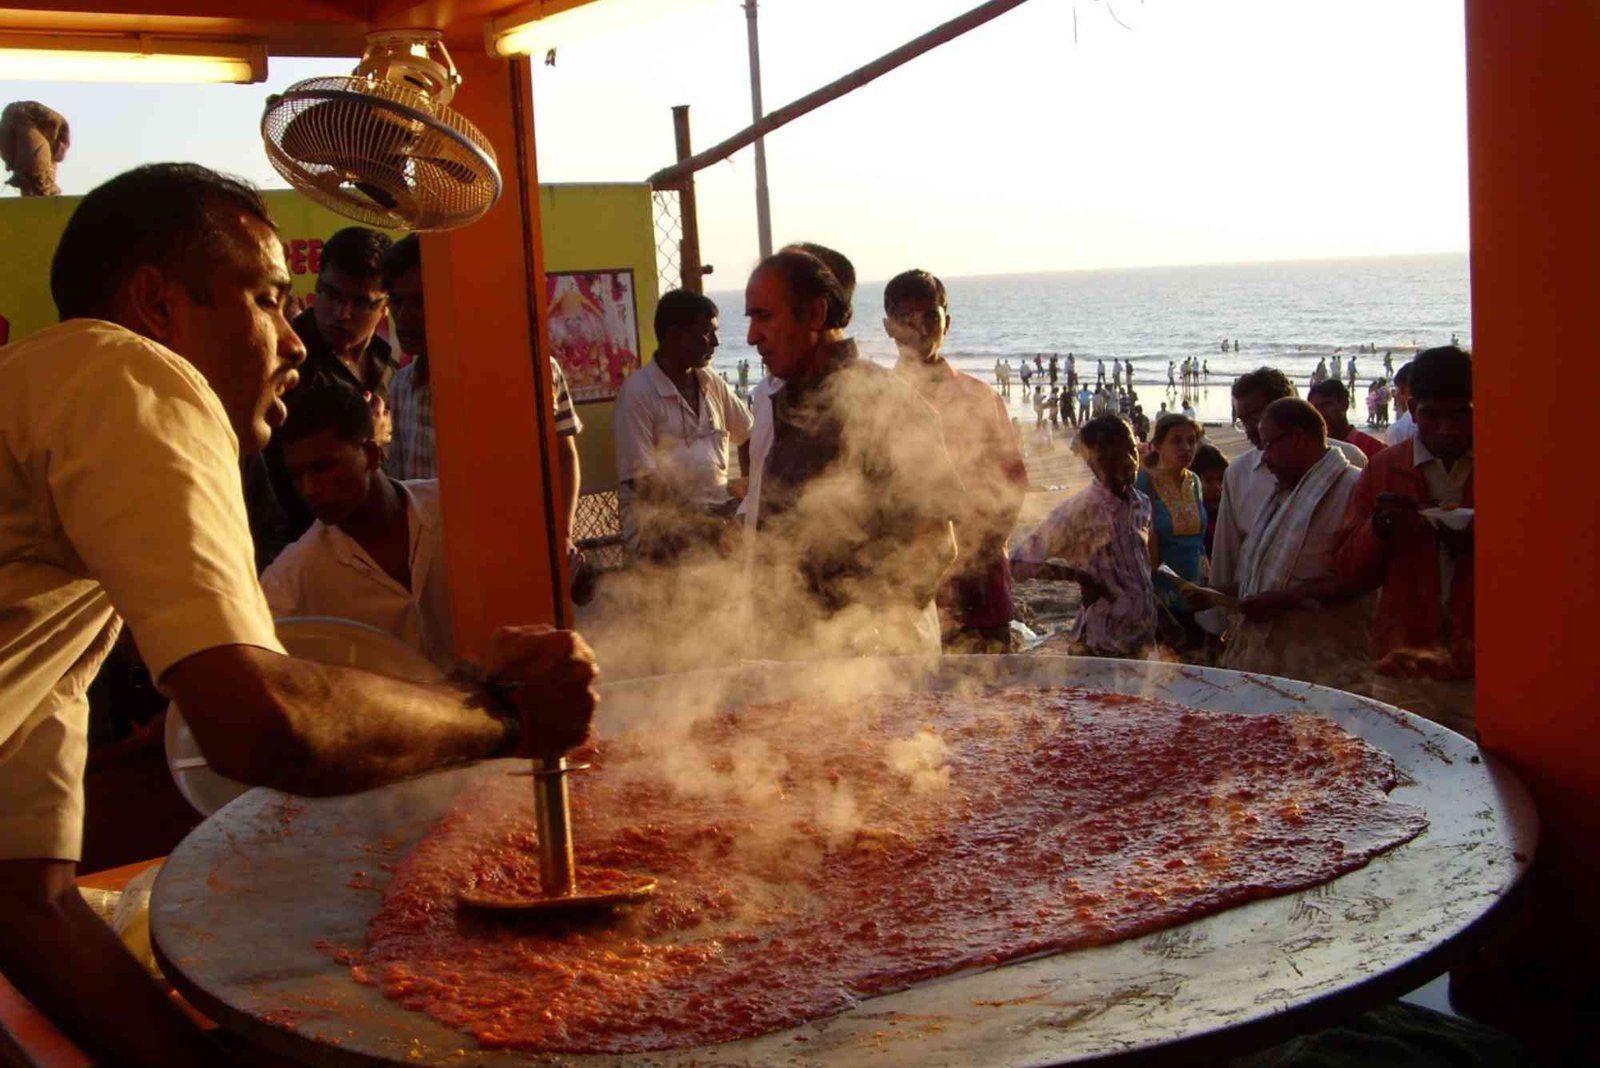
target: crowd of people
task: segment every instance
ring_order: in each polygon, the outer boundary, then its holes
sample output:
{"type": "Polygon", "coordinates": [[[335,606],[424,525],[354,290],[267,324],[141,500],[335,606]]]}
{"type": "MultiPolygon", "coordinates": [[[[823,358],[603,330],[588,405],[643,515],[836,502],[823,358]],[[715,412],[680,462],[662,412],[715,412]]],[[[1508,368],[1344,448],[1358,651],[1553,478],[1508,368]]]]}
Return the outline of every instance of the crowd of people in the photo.
{"type": "MultiPolygon", "coordinates": [[[[748,551],[759,575],[751,599],[783,605],[784,627],[815,630],[840,620],[871,619],[872,651],[1009,650],[1013,575],[1077,582],[1083,602],[1071,630],[1071,651],[1094,656],[1167,657],[1318,682],[1363,694],[1383,694],[1469,735],[1472,729],[1470,357],[1443,346],[1424,353],[1395,374],[1405,415],[1380,440],[1349,422],[1350,390],[1339,377],[1321,376],[1302,400],[1285,374],[1263,367],[1236,380],[1230,389],[1250,449],[1230,462],[1206,438],[1188,402],[1180,412],[1163,403],[1152,428],[1119,360],[1106,381],[1077,380],[1077,360],[1038,356],[1019,367],[1019,378],[1064,378],[1078,386],[1075,398],[1058,387],[1032,389],[1038,429],[1077,427],[1074,447],[1093,473],[1093,483],[1008,547],[1026,483],[1016,426],[1005,417],[1005,364],[997,367],[995,389],[959,372],[943,357],[949,321],[948,296],[935,276],[912,270],[892,280],[885,290],[884,328],[898,347],[894,369],[878,368],[860,359],[848,334],[854,273],[840,253],[816,245],[792,246],[756,268],[745,295],[750,337],[771,372],[753,391],[753,413],[733,397],[722,399],[708,373],[694,391],[657,382],[651,394],[677,413],[657,421],[658,465],[701,466],[709,496],[681,473],[671,493],[687,516],[666,525],[700,531],[648,556],[657,563],[695,542],[723,544],[723,551],[748,551]],[[743,518],[743,549],[729,550],[717,516],[731,510],[743,518]],[[741,447],[741,476],[728,478],[727,448],[741,447]],[[711,460],[696,457],[693,440],[709,441],[711,460]],[[698,439],[685,430],[707,408],[698,439]]],[[[702,304],[687,336],[702,367],[715,349],[716,308],[702,304]]],[[[1173,384],[1208,374],[1205,360],[1173,365],[1173,384]]],[[[671,325],[660,331],[668,369],[681,366],[671,325]]],[[[859,642],[822,642],[827,651],[862,651],[859,642]]]]}
{"type": "Polygon", "coordinates": [[[1157,422],[1151,448],[1142,451],[1128,423],[1112,415],[1093,419],[1079,432],[1076,445],[1094,475],[1094,484],[1059,507],[1011,552],[1014,572],[1078,581],[1085,605],[1072,630],[1073,651],[1102,656],[1169,656],[1313,682],[1380,697],[1470,735],[1474,724],[1471,359],[1464,351],[1450,346],[1424,351],[1404,369],[1411,425],[1391,427],[1387,444],[1349,427],[1345,387],[1330,377],[1302,401],[1284,374],[1266,367],[1242,376],[1232,385],[1233,408],[1253,448],[1230,462],[1201,455],[1202,427],[1182,415],[1163,415],[1157,422]],[[1208,493],[1202,481],[1221,470],[1220,486],[1208,493]]]}
{"type": "MultiPolygon", "coordinates": [[[[419,241],[350,226],[329,238],[311,307],[292,317],[283,245],[254,190],[195,165],[159,164],[120,175],[85,196],[62,234],[50,281],[62,322],[1,352],[0,434],[10,445],[0,537],[0,667],[11,700],[0,718],[6,813],[0,817],[0,903],[29,922],[5,925],[0,969],[95,1054],[140,1063],[215,1063],[217,1051],[153,988],[72,889],[82,830],[88,687],[126,622],[152,680],[178,701],[211,766],[238,780],[312,794],[360,789],[452,762],[503,754],[551,756],[582,742],[594,707],[595,658],[578,635],[534,626],[496,633],[485,665],[463,665],[452,636],[419,241]],[[372,625],[411,645],[459,682],[429,689],[288,657],[273,631],[274,616],[332,615],[372,625]],[[392,312],[397,346],[378,330],[392,312]]],[[[1285,374],[1261,367],[1231,384],[1234,411],[1253,447],[1230,462],[1208,442],[1191,406],[1145,418],[1128,361],[1097,362],[1092,390],[1073,353],[1020,365],[1023,387],[1046,399],[1038,418],[1069,427],[1094,480],[1012,545],[1028,482],[1017,428],[1007,412],[1008,367],[991,388],[946,360],[950,297],[938,276],[909,269],[886,284],[881,325],[898,352],[893,368],[862,358],[851,333],[856,271],[836,249],[800,242],[762,259],[748,277],[742,312],[768,374],[745,393],[711,371],[721,310],[698,292],[663,293],[655,310],[656,353],[623,384],[612,419],[624,542],[636,573],[661,576],[705,561],[720,567],[716,595],[742,597],[740,657],[1015,652],[1015,577],[1076,583],[1083,602],[1069,633],[1072,653],[1125,658],[1171,657],[1318,682],[1385,699],[1471,735],[1474,709],[1471,358],[1453,345],[1426,351],[1393,374],[1401,413],[1382,442],[1349,426],[1350,388],[1325,374],[1301,400],[1285,374]]],[[[559,445],[558,525],[570,542],[581,477],[574,439],[582,428],[555,363],[548,364],[559,445]]],[[[1185,384],[1210,372],[1195,359],[1183,366],[1185,384]]]]}

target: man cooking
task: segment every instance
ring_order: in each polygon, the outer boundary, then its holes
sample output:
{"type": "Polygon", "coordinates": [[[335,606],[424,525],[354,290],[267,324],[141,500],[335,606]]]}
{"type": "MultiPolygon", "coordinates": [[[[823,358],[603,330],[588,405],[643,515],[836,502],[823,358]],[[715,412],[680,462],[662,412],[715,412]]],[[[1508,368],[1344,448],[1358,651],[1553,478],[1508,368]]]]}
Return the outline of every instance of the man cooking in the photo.
{"type": "Polygon", "coordinates": [[[556,755],[584,739],[593,706],[594,663],[581,637],[540,627],[497,631],[485,667],[537,699],[506,715],[484,693],[422,688],[361,672],[289,658],[278,642],[255,572],[239,477],[239,453],[259,450],[286,416],[282,395],[294,386],[306,351],[283,314],[291,282],[278,236],[255,191],[196,165],[156,163],[118,176],[87,195],[68,222],[52,263],[51,288],[62,322],[0,352],[6,388],[0,400],[0,684],[6,697],[0,715],[0,971],[99,1062],[155,1066],[225,1064],[226,1058],[162,995],[78,894],[74,882],[82,835],[88,687],[125,618],[152,676],[180,705],[209,763],[224,776],[310,795],[359,790],[451,763],[517,753],[556,755]]]}

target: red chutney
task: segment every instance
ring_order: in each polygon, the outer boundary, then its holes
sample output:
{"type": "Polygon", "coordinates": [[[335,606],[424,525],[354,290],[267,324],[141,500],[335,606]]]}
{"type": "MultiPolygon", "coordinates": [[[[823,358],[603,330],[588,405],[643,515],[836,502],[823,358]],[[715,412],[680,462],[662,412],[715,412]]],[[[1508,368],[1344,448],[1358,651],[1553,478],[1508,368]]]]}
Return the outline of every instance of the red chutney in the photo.
{"type": "Polygon", "coordinates": [[[1070,690],[1014,690],[975,695],[877,696],[838,706],[780,702],[713,716],[662,753],[629,738],[609,744],[592,772],[572,777],[579,864],[660,878],[654,899],[603,921],[560,926],[547,919],[507,921],[456,908],[456,893],[468,885],[537,885],[527,780],[493,773],[471,788],[396,871],[363,950],[350,959],[355,977],[491,1047],[570,1052],[633,1052],[720,1043],[845,1010],[860,999],[978,964],[1114,941],[1181,923],[1248,901],[1322,883],[1419,834],[1427,824],[1419,810],[1387,801],[1397,776],[1390,757],[1319,716],[1204,713],[1170,703],[1070,690]],[[698,762],[667,785],[688,751],[698,762]]]}

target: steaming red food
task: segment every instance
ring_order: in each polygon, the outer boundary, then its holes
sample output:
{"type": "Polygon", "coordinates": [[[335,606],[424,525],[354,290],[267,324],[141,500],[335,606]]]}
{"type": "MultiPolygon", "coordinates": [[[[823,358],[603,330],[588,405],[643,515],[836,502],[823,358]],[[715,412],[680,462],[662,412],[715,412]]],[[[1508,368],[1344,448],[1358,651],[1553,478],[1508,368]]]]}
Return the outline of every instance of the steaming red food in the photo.
{"type": "Polygon", "coordinates": [[[783,703],[748,707],[703,721],[665,757],[626,739],[609,745],[592,773],[573,777],[574,823],[581,865],[658,876],[656,898],[605,923],[561,927],[488,919],[455,907],[457,892],[474,884],[537,885],[527,780],[493,773],[471,788],[396,872],[353,969],[357,978],[491,1047],[568,1052],[638,1052],[741,1039],[840,1011],[860,1000],[973,965],[1109,942],[1188,921],[1255,898],[1299,890],[1349,871],[1421,832],[1427,821],[1417,809],[1387,801],[1397,776],[1391,758],[1318,716],[1211,714],[1164,702],[1088,692],[1013,690],[974,696],[883,696],[836,707],[783,703]]]}

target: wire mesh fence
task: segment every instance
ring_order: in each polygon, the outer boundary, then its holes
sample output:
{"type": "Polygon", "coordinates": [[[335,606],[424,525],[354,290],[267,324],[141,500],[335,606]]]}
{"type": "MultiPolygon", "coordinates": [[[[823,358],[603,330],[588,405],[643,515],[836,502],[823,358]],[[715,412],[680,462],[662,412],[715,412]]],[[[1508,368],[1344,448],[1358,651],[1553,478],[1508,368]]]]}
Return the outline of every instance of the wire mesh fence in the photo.
{"type": "Polygon", "coordinates": [[[658,278],[658,294],[681,286],[681,247],[684,234],[681,191],[676,188],[657,189],[653,192],[656,263],[658,278]]]}
{"type": "Polygon", "coordinates": [[[577,505],[573,534],[573,540],[591,564],[602,571],[618,569],[625,564],[625,554],[622,541],[619,504],[615,490],[606,489],[580,495],[577,505]]]}

